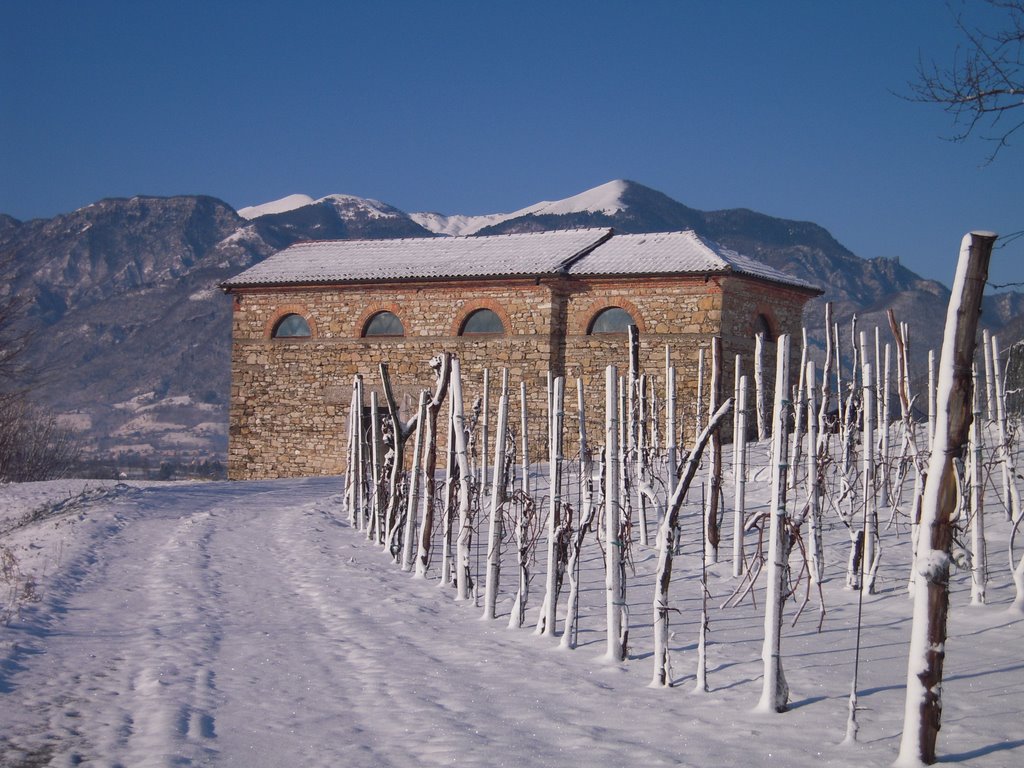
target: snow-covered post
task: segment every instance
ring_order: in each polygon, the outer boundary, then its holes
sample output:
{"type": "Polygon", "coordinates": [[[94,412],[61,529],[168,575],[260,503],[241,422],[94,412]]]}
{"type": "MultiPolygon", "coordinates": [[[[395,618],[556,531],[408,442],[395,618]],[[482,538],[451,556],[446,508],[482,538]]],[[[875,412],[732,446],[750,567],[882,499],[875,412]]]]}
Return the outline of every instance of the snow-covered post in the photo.
{"type": "Polygon", "coordinates": [[[522,490],[524,495],[528,497],[530,493],[530,462],[529,458],[527,393],[526,382],[520,382],[520,419],[521,441],[521,456],[522,490]]]}
{"type": "Polygon", "coordinates": [[[824,553],[822,535],[822,518],[819,479],[819,461],[815,393],[815,366],[813,360],[806,363],[807,419],[808,432],[807,437],[807,487],[808,501],[810,578],[813,584],[822,584],[824,573],[824,553]]]}
{"type": "Polygon", "coordinates": [[[818,434],[819,444],[816,450],[820,457],[827,446],[829,432],[828,417],[828,407],[830,400],[830,375],[833,355],[831,330],[832,320],[832,306],[830,301],[825,304],[825,327],[826,349],[822,372],[822,379],[818,417],[818,434]]]}
{"type": "Polygon", "coordinates": [[[804,426],[806,389],[804,376],[806,368],[808,352],[806,328],[802,328],[801,361],[797,376],[797,392],[794,407],[794,428],[790,448],[789,472],[788,481],[790,490],[795,493],[797,486],[799,467],[801,460],[802,437],[804,426]]]}
{"type": "Polygon", "coordinates": [[[419,503],[419,493],[422,470],[422,456],[427,408],[427,400],[428,392],[424,389],[420,394],[414,442],[414,449],[413,462],[409,472],[402,552],[401,557],[401,570],[406,571],[412,570],[413,556],[413,550],[416,528],[416,514],[419,503]]]}
{"type": "Polygon", "coordinates": [[[607,647],[607,659],[618,662],[625,659],[625,634],[628,630],[628,624],[624,624],[625,612],[624,543],[621,523],[622,513],[619,495],[620,472],[619,431],[619,380],[616,366],[606,367],[606,409],[605,450],[606,456],[604,484],[605,488],[606,587],[607,647]]]}
{"type": "Polygon", "coordinates": [[[787,710],[789,691],[782,668],[781,643],[783,612],[787,582],[788,559],[791,546],[787,523],[786,492],[787,431],[785,427],[786,412],[789,405],[786,397],[788,390],[790,336],[781,334],[777,341],[777,352],[772,434],[773,455],[771,486],[767,584],[765,602],[764,639],[762,653],[764,670],[762,695],[756,710],[764,712],[781,712],[787,710]]]}
{"type": "Polygon", "coordinates": [[[382,424],[377,392],[371,390],[370,395],[370,461],[371,495],[368,506],[370,518],[366,528],[367,539],[380,542],[383,538],[381,523],[383,518],[386,500],[385,487],[382,424]]]}
{"type": "Polygon", "coordinates": [[[497,430],[495,437],[495,452],[488,536],[484,609],[483,618],[492,620],[496,615],[496,603],[500,577],[501,556],[500,547],[502,523],[501,518],[501,510],[504,500],[504,477],[506,437],[508,422],[508,369],[503,367],[497,430]]]}
{"type": "Polygon", "coordinates": [[[448,390],[451,365],[451,357],[449,353],[443,353],[431,360],[431,367],[435,369],[437,380],[434,396],[428,404],[426,414],[424,474],[424,490],[416,565],[416,576],[424,579],[430,558],[433,531],[436,483],[437,443],[437,422],[440,411],[448,390]]]}
{"type": "Polygon", "coordinates": [[[734,506],[733,529],[733,576],[737,578],[744,573],[744,534],[747,443],[746,439],[747,425],[747,404],[748,376],[741,376],[736,391],[736,413],[734,437],[734,506]]]}
{"type": "Polygon", "coordinates": [[[352,469],[352,507],[349,511],[349,515],[355,515],[355,524],[358,531],[366,524],[366,504],[362,496],[366,474],[364,463],[366,459],[362,450],[362,437],[365,433],[362,423],[362,377],[357,375],[352,385],[352,408],[353,414],[352,425],[353,455],[355,459],[355,465],[352,469]]]}
{"type": "Polygon", "coordinates": [[[459,528],[456,543],[456,599],[462,601],[470,599],[472,586],[470,554],[470,546],[473,530],[473,526],[470,492],[471,475],[467,451],[467,440],[460,361],[456,357],[452,362],[452,391],[453,423],[455,454],[459,475],[458,503],[459,517],[459,528]]]}
{"type": "Polygon", "coordinates": [[[446,464],[443,509],[442,538],[442,554],[439,587],[446,587],[452,584],[453,576],[452,562],[451,539],[454,511],[454,487],[458,471],[455,447],[454,418],[454,388],[448,400],[448,413],[446,421],[446,464]]]}
{"type": "Polygon", "coordinates": [[[1012,471],[1012,458],[1009,447],[1005,401],[1004,381],[997,336],[993,336],[991,340],[991,347],[993,363],[993,378],[996,409],[996,420],[998,433],[1002,497],[1005,507],[1007,521],[1013,519],[1013,506],[1011,502],[1011,485],[1014,475],[1012,471]]]}
{"type": "Polygon", "coordinates": [[[563,634],[560,643],[561,647],[576,648],[578,624],[579,569],[581,551],[586,535],[590,532],[596,513],[593,497],[593,462],[587,439],[586,428],[584,386],[582,378],[577,378],[577,403],[579,442],[579,462],[580,506],[577,525],[571,546],[567,571],[569,579],[569,589],[563,634]]]}
{"type": "Polygon", "coordinates": [[[357,423],[358,419],[357,410],[358,409],[356,380],[354,378],[350,403],[350,410],[348,444],[346,468],[346,480],[345,495],[349,525],[359,526],[359,522],[356,512],[356,493],[355,488],[358,475],[358,440],[357,423]]]}
{"type": "MultiPolygon", "coordinates": [[[[703,556],[706,565],[718,563],[718,548],[720,541],[719,509],[721,505],[722,451],[720,435],[717,430],[711,433],[710,440],[708,475],[709,489],[708,504],[704,517],[703,556]]],[[[722,359],[722,341],[720,335],[711,338],[711,371],[709,393],[709,419],[717,411],[721,397],[722,359]]]]}
{"type": "Polygon", "coordinates": [[[934,449],[936,414],[936,383],[935,378],[936,374],[935,367],[936,362],[934,350],[929,350],[928,355],[928,420],[927,424],[928,428],[928,450],[930,454],[934,449]]]}
{"type": "Polygon", "coordinates": [[[564,411],[564,377],[558,376],[554,381],[552,401],[550,454],[549,459],[549,506],[547,539],[546,578],[545,595],[536,628],[536,634],[553,636],[555,632],[558,596],[562,578],[562,563],[559,550],[559,542],[562,532],[561,510],[562,454],[564,411]]]}
{"type": "Polygon", "coordinates": [[[873,365],[865,362],[862,366],[862,415],[863,421],[862,444],[862,489],[864,500],[864,546],[861,589],[869,594],[873,594],[878,561],[878,525],[876,504],[874,446],[875,394],[873,376],[873,365]]]}
{"type": "Polygon", "coordinates": [[[669,486],[675,482],[678,465],[678,460],[676,436],[676,369],[670,365],[667,369],[666,412],[666,458],[668,481],[669,486]]]}
{"type": "Polygon", "coordinates": [[[767,436],[767,412],[764,382],[764,346],[765,338],[763,333],[756,333],[755,338],[754,369],[755,401],[757,432],[758,441],[765,440],[767,436]]]}
{"type": "Polygon", "coordinates": [[[489,423],[489,368],[484,368],[483,373],[483,382],[480,443],[479,453],[480,457],[480,477],[478,485],[481,495],[488,486],[488,467],[489,423]]]}
{"type": "Polygon", "coordinates": [[[993,361],[991,345],[991,336],[988,330],[984,329],[982,334],[983,346],[983,353],[986,393],[986,418],[990,421],[994,420],[995,416],[995,412],[993,400],[993,361]]]}
{"type": "Polygon", "coordinates": [[[525,382],[520,382],[520,410],[522,457],[522,485],[523,497],[519,506],[515,532],[516,540],[518,586],[509,620],[509,628],[515,629],[521,628],[525,621],[525,613],[529,595],[529,565],[531,557],[530,549],[529,530],[533,515],[533,503],[529,495],[530,489],[530,466],[528,458],[528,425],[527,392],[525,382]]]}
{"type": "Polygon", "coordinates": [[[987,568],[987,557],[985,537],[984,504],[984,492],[982,474],[982,445],[981,434],[982,414],[976,364],[972,370],[972,404],[973,416],[969,433],[970,501],[971,565],[971,604],[976,605],[986,604],[987,568]]]}
{"type": "MultiPolygon", "coordinates": [[[[731,397],[717,411],[710,415],[708,426],[697,438],[696,443],[685,464],[682,476],[675,485],[665,514],[662,520],[658,537],[659,547],[659,556],[655,580],[655,592],[653,602],[654,628],[654,673],[651,685],[657,687],[671,685],[668,659],[669,621],[669,589],[671,580],[673,559],[679,536],[679,513],[685,496],[699,467],[702,453],[712,433],[718,430],[733,404],[731,397]]],[[[706,615],[702,615],[701,644],[703,648],[703,636],[706,629],[706,615]]],[[[703,677],[699,675],[698,684],[701,690],[705,690],[703,677]]],[[[704,659],[701,653],[702,673],[704,659]]]]}
{"type": "Polygon", "coordinates": [[[703,348],[699,348],[698,353],[697,388],[695,409],[695,439],[702,432],[703,422],[703,395],[705,371],[705,353],[703,348]]]}
{"type": "Polygon", "coordinates": [[[893,504],[893,496],[890,469],[890,454],[889,413],[891,370],[891,350],[890,343],[885,343],[884,351],[883,384],[882,388],[879,426],[881,429],[880,464],[882,468],[883,478],[882,484],[885,502],[887,506],[893,504]]]}
{"type": "Polygon", "coordinates": [[[640,530],[639,543],[643,546],[647,546],[648,542],[647,519],[647,501],[642,491],[647,475],[646,469],[647,391],[648,381],[647,376],[642,374],[638,379],[637,414],[635,453],[635,471],[638,502],[638,526],[640,530]]]}
{"type": "Polygon", "coordinates": [[[933,448],[923,495],[918,552],[914,567],[920,577],[915,592],[908,663],[904,723],[897,765],[914,766],[936,762],[935,744],[941,723],[941,693],[949,600],[950,551],[953,532],[952,518],[957,502],[955,459],[960,455],[966,441],[970,422],[970,370],[975,350],[975,337],[991,251],[996,235],[976,232],[964,236],[946,320],[938,380],[938,410],[933,448]]]}

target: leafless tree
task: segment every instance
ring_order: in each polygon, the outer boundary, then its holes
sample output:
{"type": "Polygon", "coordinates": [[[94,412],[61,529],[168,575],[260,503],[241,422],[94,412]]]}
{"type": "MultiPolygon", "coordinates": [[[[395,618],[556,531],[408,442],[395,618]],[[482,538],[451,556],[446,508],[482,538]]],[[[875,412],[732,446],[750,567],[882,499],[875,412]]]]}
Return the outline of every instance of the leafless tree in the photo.
{"type": "Polygon", "coordinates": [[[20,481],[50,479],[62,475],[77,456],[77,446],[70,431],[59,424],[55,414],[31,402],[31,388],[40,374],[26,360],[31,335],[25,324],[26,299],[10,290],[13,265],[7,260],[0,263],[0,285],[6,285],[8,293],[0,293],[0,481],[20,481]]]}
{"type": "Polygon", "coordinates": [[[991,10],[992,26],[979,26],[975,20],[967,17],[962,9],[953,9],[955,25],[963,39],[953,53],[951,62],[947,64],[922,59],[918,66],[917,77],[909,83],[911,100],[939,105],[952,116],[955,132],[951,139],[961,142],[974,135],[995,144],[987,160],[991,162],[1001,149],[1009,145],[1011,137],[1024,126],[1024,4],[1024,0],[984,0],[991,10]]]}

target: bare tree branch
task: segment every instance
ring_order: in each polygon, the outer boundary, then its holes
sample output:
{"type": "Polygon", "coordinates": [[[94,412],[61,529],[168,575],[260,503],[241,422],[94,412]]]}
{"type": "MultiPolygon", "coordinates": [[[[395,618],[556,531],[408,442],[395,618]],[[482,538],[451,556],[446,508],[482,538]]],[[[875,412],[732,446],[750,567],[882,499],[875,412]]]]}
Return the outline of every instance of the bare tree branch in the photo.
{"type": "Polygon", "coordinates": [[[952,116],[955,132],[950,140],[963,142],[973,135],[995,144],[985,163],[992,162],[1002,149],[1010,145],[1010,138],[1024,127],[1024,109],[1016,111],[1024,105],[1024,0],[985,0],[986,4],[1002,15],[1001,26],[995,31],[977,26],[960,12],[954,12],[955,25],[963,37],[963,46],[957,46],[949,65],[922,59],[917,66],[917,77],[908,83],[911,95],[905,98],[915,102],[937,104],[952,116]]]}

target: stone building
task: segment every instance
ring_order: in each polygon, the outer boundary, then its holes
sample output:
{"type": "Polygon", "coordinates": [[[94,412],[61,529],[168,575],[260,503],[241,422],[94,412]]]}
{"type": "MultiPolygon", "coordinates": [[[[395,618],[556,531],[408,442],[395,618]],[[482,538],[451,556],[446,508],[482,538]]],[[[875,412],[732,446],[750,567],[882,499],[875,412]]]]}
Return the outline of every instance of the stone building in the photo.
{"type": "MultiPolygon", "coordinates": [[[[413,411],[420,390],[434,388],[429,359],[445,350],[460,358],[467,409],[482,390],[483,369],[491,370],[491,405],[496,403],[501,368],[508,368],[515,403],[521,381],[526,383],[533,424],[544,425],[547,373],[567,376],[567,404],[575,405],[575,378],[584,380],[591,435],[600,436],[604,415],[604,370],[609,363],[628,370],[627,326],[634,323],[640,331],[642,368],[663,389],[667,345],[675,368],[683,431],[692,423],[699,349],[709,347],[712,336],[722,336],[726,389],[731,389],[733,360],[739,353],[750,367],[755,334],[799,333],[803,306],[819,289],[688,232],[623,235],[603,228],[483,237],[311,242],[293,245],[221,285],[233,300],[232,386],[230,404],[229,476],[241,479],[340,473],[344,470],[348,412],[354,374],[362,374],[368,389],[380,389],[378,363],[386,361],[402,407],[413,411]]],[[[536,454],[543,439],[543,428],[536,427],[536,454]]]]}

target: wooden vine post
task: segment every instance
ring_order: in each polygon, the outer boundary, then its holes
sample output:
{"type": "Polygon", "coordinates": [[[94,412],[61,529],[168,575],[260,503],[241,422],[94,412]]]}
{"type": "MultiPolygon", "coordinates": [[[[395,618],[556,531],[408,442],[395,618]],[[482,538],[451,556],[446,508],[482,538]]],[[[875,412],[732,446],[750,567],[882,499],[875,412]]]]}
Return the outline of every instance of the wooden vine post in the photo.
{"type": "Polygon", "coordinates": [[[954,529],[952,518],[957,506],[958,494],[955,461],[963,455],[971,420],[971,373],[982,298],[995,234],[974,231],[963,238],[947,316],[939,369],[935,433],[922,502],[918,549],[914,565],[918,580],[915,596],[908,663],[904,725],[897,764],[905,767],[936,762],[936,742],[941,723],[941,696],[949,598],[950,552],[954,529]]]}

